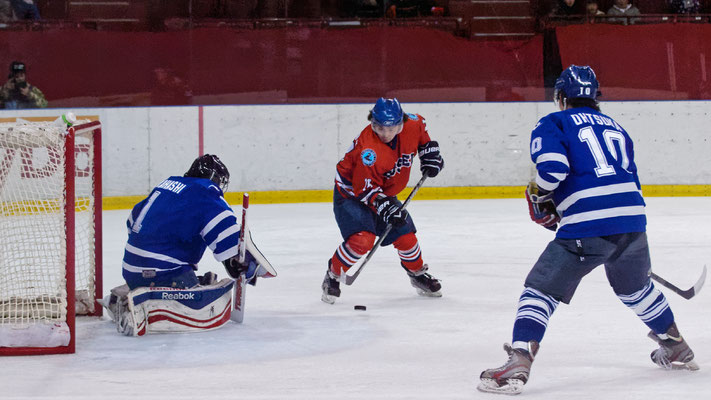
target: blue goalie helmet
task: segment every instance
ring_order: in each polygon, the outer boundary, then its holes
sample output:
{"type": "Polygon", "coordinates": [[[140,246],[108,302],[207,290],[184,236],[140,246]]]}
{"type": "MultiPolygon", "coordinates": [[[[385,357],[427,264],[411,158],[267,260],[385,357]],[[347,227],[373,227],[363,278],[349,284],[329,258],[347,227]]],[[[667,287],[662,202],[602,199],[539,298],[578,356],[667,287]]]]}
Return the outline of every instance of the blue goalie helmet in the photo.
{"type": "Polygon", "coordinates": [[[403,111],[399,102],[396,98],[391,99],[381,98],[376,101],[375,105],[371,111],[371,115],[372,121],[382,126],[393,126],[402,123],[403,119],[403,111]]]}
{"type": "Polygon", "coordinates": [[[587,98],[595,100],[599,94],[599,83],[594,72],[590,66],[583,66],[571,65],[561,73],[560,77],[556,80],[554,94],[554,101],[558,104],[560,97],[560,93],[564,93],[566,98],[587,98]]]}

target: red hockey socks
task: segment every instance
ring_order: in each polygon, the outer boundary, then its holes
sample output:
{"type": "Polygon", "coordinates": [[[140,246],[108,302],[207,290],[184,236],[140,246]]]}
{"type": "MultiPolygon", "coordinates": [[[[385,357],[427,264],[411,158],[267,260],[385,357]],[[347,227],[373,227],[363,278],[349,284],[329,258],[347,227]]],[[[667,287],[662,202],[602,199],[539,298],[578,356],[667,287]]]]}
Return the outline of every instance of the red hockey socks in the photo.
{"type": "Polygon", "coordinates": [[[413,272],[419,271],[423,265],[423,261],[419,244],[414,233],[409,233],[400,237],[393,243],[394,247],[398,250],[398,254],[404,267],[413,272]]]}
{"type": "Polygon", "coordinates": [[[331,260],[331,271],[335,276],[340,276],[341,271],[347,271],[362,257],[372,248],[375,240],[375,236],[372,232],[361,231],[351,236],[337,248],[331,260]]]}

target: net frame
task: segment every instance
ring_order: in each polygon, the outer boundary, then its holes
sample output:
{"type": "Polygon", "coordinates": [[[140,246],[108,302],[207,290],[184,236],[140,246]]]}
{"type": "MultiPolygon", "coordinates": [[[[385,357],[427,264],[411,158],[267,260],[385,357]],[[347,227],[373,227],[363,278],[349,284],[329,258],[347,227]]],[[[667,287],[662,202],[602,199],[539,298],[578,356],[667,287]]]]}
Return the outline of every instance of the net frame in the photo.
{"type": "Polygon", "coordinates": [[[66,316],[65,322],[69,330],[69,341],[66,346],[44,347],[0,347],[0,355],[33,355],[74,353],[76,349],[76,310],[77,306],[76,291],[76,227],[75,223],[76,203],[76,151],[75,140],[78,135],[91,135],[93,142],[91,156],[93,170],[91,174],[92,185],[91,195],[93,199],[93,246],[89,246],[93,253],[94,271],[93,311],[88,311],[85,315],[98,316],[102,315],[102,308],[98,301],[101,297],[103,291],[102,278],[102,204],[101,124],[98,120],[70,127],[67,131],[64,140],[64,168],[63,172],[64,192],[64,238],[66,248],[64,264],[65,270],[66,316]]]}

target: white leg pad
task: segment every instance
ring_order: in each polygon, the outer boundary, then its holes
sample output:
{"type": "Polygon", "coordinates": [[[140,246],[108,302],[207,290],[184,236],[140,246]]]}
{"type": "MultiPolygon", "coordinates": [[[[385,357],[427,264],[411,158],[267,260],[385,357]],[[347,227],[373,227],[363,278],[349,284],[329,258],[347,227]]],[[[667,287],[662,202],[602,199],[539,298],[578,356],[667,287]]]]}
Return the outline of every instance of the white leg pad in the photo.
{"type": "Polygon", "coordinates": [[[128,310],[133,317],[131,322],[133,330],[133,336],[141,336],[150,333],[196,332],[212,330],[219,328],[229,321],[233,307],[232,300],[234,281],[230,279],[223,279],[215,284],[207,286],[200,286],[190,289],[179,289],[160,287],[146,287],[136,289],[128,293],[128,310]]]}

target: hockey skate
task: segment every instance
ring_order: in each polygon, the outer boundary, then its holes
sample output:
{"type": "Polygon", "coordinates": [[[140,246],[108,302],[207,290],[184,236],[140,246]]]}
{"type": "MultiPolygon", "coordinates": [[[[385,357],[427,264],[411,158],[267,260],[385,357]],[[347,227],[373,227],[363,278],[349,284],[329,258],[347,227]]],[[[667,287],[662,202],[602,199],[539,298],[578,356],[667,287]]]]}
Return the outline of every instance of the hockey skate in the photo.
{"type": "Polygon", "coordinates": [[[323,289],[321,300],[326,303],[330,304],[334,304],[337,297],[340,297],[341,292],[340,287],[339,277],[334,274],[331,270],[331,263],[329,259],[327,271],[322,284],[322,291],[323,289]]]}
{"type": "Polygon", "coordinates": [[[479,377],[481,381],[477,388],[479,391],[512,395],[521,393],[522,390],[529,377],[531,365],[539,348],[539,343],[531,340],[528,344],[528,350],[518,349],[513,349],[508,343],[504,344],[504,349],[507,353],[509,357],[507,362],[502,367],[484,370],[479,377]]]}
{"type": "Polygon", "coordinates": [[[420,296],[431,297],[442,297],[440,281],[427,273],[428,265],[424,264],[420,270],[414,272],[406,268],[401,263],[401,265],[406,271],[410,279],[412,285],[420,296]]]}
{"type": "Polygon", "coordinates": [[[651,330],[648,335],[651,339],[658,343],[660,347],[652,352],[650,356],[653,362],[664,369],[673,370],[682,369],[695,371],[699,369],[698,365],[694,360],[694,354],[684,339],[680,334],[674,322],[669,328],[666,333],[662,335],[657,335],[651,330]]]}
{"type": "Polygon", "coordinates": [[[119,309],[119,304],[126,301],[127,296],[130,290],[128,286],[125,284],[111,289],[110,294],[102,299],[96,301],[105,308],[107,312],[107,314],[114,322],[118,323],[119,318],[121,313],[119,309]]]}

